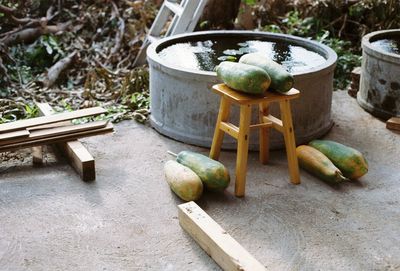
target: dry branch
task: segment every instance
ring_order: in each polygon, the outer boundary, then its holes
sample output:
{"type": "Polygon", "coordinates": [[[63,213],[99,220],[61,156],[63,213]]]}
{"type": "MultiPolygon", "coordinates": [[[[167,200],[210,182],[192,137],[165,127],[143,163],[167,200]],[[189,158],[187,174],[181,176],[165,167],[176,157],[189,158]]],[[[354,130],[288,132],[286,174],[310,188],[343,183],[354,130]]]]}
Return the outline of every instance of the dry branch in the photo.
{"type": "Polygon", "coordinates": [[[47,77],[44,81],[44,86],[48,88],[52,86],[57,80],[62,72],[64,71],[74,62],[77,55],[77,51],[74,51],[66,57],[62,59],[57,62],[51,67],[50,68],[47,73],[47,77]]]}
{"type": "Polygon", "coordinates": [[[5,77],[6,81],[10,81],[8,80],[10,79],[6,68],[3,64],[3,61],[1,57],[0,58],[0,75],[3,75],[5,77]]]}
{"type": "Polygon", "coordinates": [[[15,11],[16,13],[16,9],[12,8],[10,8],[6,6],[0,4],[0,12],[4,13],[5,14],[13,14],[15,11]]]}
{"type": "Polygon", "coordinates": [[[4,37],[0,42],[2,42],[6,45],[13,45],[19,43],[30,43],[34,41],[42,35],[52,33],[54,34],[60,32],[64,31],[68,28],[71,23],[72,22],[67,22],[61,24],[45,26],[39,26],[41,27],[23,29],[20,31],[16,32],[4,37]]]}
{"type": "Polygon", "coordinates": [[[122,39],[123,41],[123,36],[125,32],[125,22],[123,18],[121,18],[118,8],[114,1],[111,1],[113,8],[113,17],[118,17],[119,24],[117,34],[116,32],[115,40],[115,44],[113,48],[112,48],[110,52],[110,56],[112,56],[117,53],[121,47],[122,39]]]}

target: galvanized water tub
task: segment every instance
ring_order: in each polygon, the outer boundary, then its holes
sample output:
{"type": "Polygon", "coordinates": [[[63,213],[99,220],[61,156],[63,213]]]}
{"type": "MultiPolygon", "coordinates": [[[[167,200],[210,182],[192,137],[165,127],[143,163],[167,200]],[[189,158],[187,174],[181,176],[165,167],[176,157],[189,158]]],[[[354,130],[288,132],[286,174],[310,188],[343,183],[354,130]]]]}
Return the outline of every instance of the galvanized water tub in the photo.
{"type": "Polygon", "coordinates": [[[363,109],[380,118],[387,119],[393,116],[400,116],[400,55],[388,52],[371,44],[372,42],[383,39],[396,37],[400,39],[400,29],[386,30],[373,32],[363,37],[362,42],[362,62],[360,82],[360,89],[357,96],[358,102],[363,109]]]}
{"type": "MultiPolygon", "coordinates": [[[[178,66],[165,63],[158,54],[165,46],[195,38],[202,39],[206,37],[210,39],[228,35],[245,36],[251,39],[264,39],[274,41],[284,41],[301,46],[318,53],[327,60],[324,64],[303,72],[294,73],[295,83],[294,87],[301,91],[301,97],[292,102],[292,108],[293,120],[297,144],[301,144],[322,136],[332,127],[331,110],[331,105],[333,85],[333,75],[337,57],[336,53],[328,47],[316,42],[288,35],[263,32],[243,31],[205,31],[174,36],[157,41],[150,46],[147,51],[147,56],[150,72],[150,101],[151,113],[150,120],[153,127],[160,133],[179,141],[205,147],[210,147],[215,127],[219,106],[219,97],[210,90],[212,85],[220,82],[217,78],[215,72],[184,69],[178,66]]],[[[282,135],[273,131],[270,140],[270,148],[275,149],[285,146],[282,135]]],[[[227,135],[225,135],[223,147],[227,149],[235,149],[237,142],[227,135]]],[[[250,149],[258,149],[258,133],[252,133],[250,141],[250,149]]],[[[235,107],[230,117],[233,123],[238,123],[239,114],[235,107]]],[[[279,117],[277,105],[271,106],[271,112],[279,117]]],[[[254,121],[257,121],[256,108],[253,113],[254,121]]]]}

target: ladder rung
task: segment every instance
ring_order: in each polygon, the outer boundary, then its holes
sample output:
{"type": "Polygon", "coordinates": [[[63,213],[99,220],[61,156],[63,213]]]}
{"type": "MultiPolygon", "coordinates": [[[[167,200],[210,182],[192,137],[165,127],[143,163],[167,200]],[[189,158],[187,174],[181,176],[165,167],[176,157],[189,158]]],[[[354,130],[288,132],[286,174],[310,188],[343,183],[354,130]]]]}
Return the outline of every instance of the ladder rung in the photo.
{"type": "Polygon", "coordinates": [[[183,8],[178,4],[166,1],[165,0],[164,5],[174,13],[179,16],[181,16],[183,11],[183,8]]]}
{"type": "Polygon", "coordinates": [[[159,37],[153,36],[152,35],[148,35],[147,38],[147,40],[151,43],[152,43],[160,39],[159,37]]]}
{"type": "Polygon", "coordinates": [[[220,129],[227,133],[233,137],[237,139],[238,137],[239,132],[239,128],[231,123],[225,122],[221,122],[219,128],[220,129]]]}

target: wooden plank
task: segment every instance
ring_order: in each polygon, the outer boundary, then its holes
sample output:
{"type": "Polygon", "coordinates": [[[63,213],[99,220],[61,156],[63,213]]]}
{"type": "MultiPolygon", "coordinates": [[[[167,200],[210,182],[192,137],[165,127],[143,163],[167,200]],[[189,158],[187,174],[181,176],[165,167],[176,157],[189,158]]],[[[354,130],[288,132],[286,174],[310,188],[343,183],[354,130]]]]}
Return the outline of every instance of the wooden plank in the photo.
{"type": "Polygon", "coordinates": [[[238,270],[245,271],[264,271],[267,269],[259,262],[233,238],[228,233],[194,202],[189,202],[187,203],[178,205],[178,214],[180,225],[199,245],[223,270],[228,271],[238,270]]]}
{"type": "Polygon", "coordinates": [[[58,143],[57,146],[60,150],[66,157],[71,165],[80,176],[82,180],[86,182],[95,180],[96,176],[95,165],[95,161],[93,157],[85,147],[82,143],[77,140],[72,140],[74,141],[62,142],[58,143]]]}
{"type": "Polygon", "coordinates": [[[48,124],[80,118],[85,117],[99,115],[107,112],[106,110],[100,107],[95,107],[89,108],[70,112],[66,112],[48,116],[44,116],[30,119],[22,120],[17,121],[0,125],[0,133],[9,132],[21,129],[25,129],[29,127],[32,127],[41,125],[48,124]]]}
{"type": "Polygon", "coordinates": [[[68,126],[72,126],[73,124],[69,121],[65,122],[60,122],[49,124],[26,128],[29,132],[41,130],[46,129],[62,127],[68,126]]]}
{"type": "Polygon", "coordinates": [[[43,147],[41,146],[35,146],[37,147],[32,147],[32,161],[33,165],[37,165],[36,166],[44,164],[43,163],[43,147]]]}
{"type": "Polygon", "coordinates": [[[87,131],[106,127],[108,121],[97,121],[83,124],[66,126],[38,130],[36,131],[32,131],[28,137],[18,138],[10,140],[4,141],[0,141],[0,146],[18,143],[23,142],[27,142],[39,139],[46,138],[50,138],[55,136],[62,135],[72,134],[83,131],[87,131]]]}
{"type": "Polygon", "coordinates": [[[386,123],[386,128],[388,129],[400,131],[400,117],[393,117],[389,119],[386,123]]]}
{"type": "MultiPolygon", "coordinates": [[[[43,164],[44,156],[44,147],[42,146],[35,146],[33,147],[32,148],[32,161],[34,165],[41,165],[43,164]]],[[[38,108],[39,115],[41,116],[45,116],[44,112],[41,110],[42,108],[47,106],[52,111],[52,108],[46,103],[40,103],[36,102],[35,104],[38,108]]],[[[51,115],[54,113],[52,112],[49,114],[46,115],[51,115]]],[[[59,123],[54,123],[56,124],[47,124],[50,125],[54,125],[59,123]]],[[[30,127],[27,129],[31,128],[32,129],[35,127],[30,127]]],[[[44,127],[42,126],[37,126],[40,127],[44,127]]]]}
{"type": "MultiPolygon", "coordinates": [[[[55,145],[59,150],[67,159],[70,164],[80,176],[82,180],[86,182],[95,180],[96,176],[95,165],[95,159],[85,147],[82,143],[77,140],[71,140],[73,141],[55,143],[55,145]]],[[[52,115],[54,112],[52,108],[46,103],[37,103],[39,110],[43,115],[52,115]]]]}
{"type": "Polygon", "coordinates": [[[1,133],[0,136],[0,143],[1,145],[1,141],[6,140],[10,140],[18,138],[25,138],[29,136],[30,134],[30,132],[29,131],[24,129],[25,130],[13,131],[15,132],[1,133]]]}
{"type": "Polygon", "coordinates": [[[52,137],[39,139],[23,142],[0,146],[0,152],[22,148],[37,146],[51,144],[60,142],[64,142],[74,140],[80,138],[98,135],[113,132],[113,125],[109,122],[106,127],[87,131],[83,131],[71,134],[64,134],[52,137]]]}

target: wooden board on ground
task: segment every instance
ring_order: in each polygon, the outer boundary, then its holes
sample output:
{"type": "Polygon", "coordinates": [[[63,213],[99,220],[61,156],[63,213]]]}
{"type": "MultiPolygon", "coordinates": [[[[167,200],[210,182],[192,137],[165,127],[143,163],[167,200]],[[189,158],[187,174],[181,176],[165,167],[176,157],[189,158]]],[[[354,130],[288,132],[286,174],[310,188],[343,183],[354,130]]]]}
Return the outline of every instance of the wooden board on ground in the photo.
{"type": "Polygon", "coordinates": [[[178,215],[180,224],[183,229],[190,234],[193,239],[204,249],[206,253],[212,257],[223,270],[228,271],[236,270],[247,271],[254,271],[265,270],[267,269],[248,252],[205,212],[194,202],[189,202],[178,206],[178,215]]]}
{"type": "MultiPolygon", "coordinates": [[[[95,166],[95,162],[94,158],[81,142],[77,140],[72,140],[72,141],[56,143],[55,145],[59,150],[63,156],[67,158],[68,161],[75,170],[80,176],[83,181],[91,181],[95,180],[96,176],[95,166]]],[[[36,105],[39,109],[39,112],[43,115],[50,115],[54,114],[54,111],[49,104],[45,103],[36,103],[36,105]]],[[[35,148],[40,148],[42,147],[33,147],[35,148]]]]}
{"type": "Polygon", "coordinates": [[[17,121],[0,125],[0,133],[9,132],[36,126],[54,123],[58,122],[63,121],[71,120],[84,117],[99,115],[107,112],[106,110],[100,107],[93,107],[91,108],[83,109],[75,111],[70,112],[66,112],[48,116],[44,116],[30,119],[22,120],[17,121]]]}
{"type": "Polygon", "coordinates": [[[49,138],[44,138],[23,142],[22,142],[0,146],[0,152],[13,150],[17,149],[43,145],[51,144],[68,141],[75,140],[79,138],[87,137],[97,135],[113,132],[113,125],[109,122],[106,127],[93,130],[83,131],[72,134],[65,134],[59,135],[49,138]]]}
{"type": "Polygon", "coordinates": [[[25,138],[29,136],[30,134],[31,133],[27,130],[20,130],[18,131],[3,133],[0,134],[0,144],[2,144],[2,141],[11,140],[19,138],[25,138]]]}
{"type": "Polygon", "coordinates": [[[60,135],[64,135],[93,130],[106,127],[109,121],[97,121],[95,122],[91,122],[83,124],[63,126],[64,127],[45,128],[47,129],[36,130],[31,132],[28,137],[14,138],[10,140],[6,140],[0,141],[0,147],[6,145],[20,143],[29,142],[35,140],[47,138],[51,139],[53,137],[60,135]]]}
{"type": "Polygon", "coordinates": [[[386,123],[386,128],[388,129],[400,131],[400,117],[393,117],[389,119],[386,123]]]}

